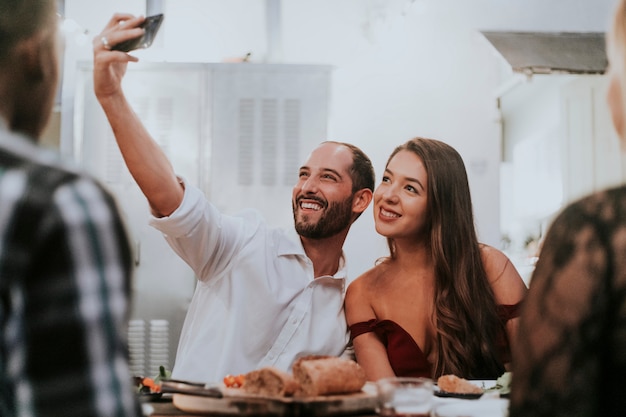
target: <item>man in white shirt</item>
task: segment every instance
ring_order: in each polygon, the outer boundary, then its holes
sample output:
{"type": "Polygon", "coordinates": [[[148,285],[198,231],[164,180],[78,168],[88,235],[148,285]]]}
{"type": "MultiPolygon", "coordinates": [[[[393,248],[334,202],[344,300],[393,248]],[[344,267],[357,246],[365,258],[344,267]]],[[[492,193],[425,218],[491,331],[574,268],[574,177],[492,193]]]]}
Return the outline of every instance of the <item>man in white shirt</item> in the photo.
{"type": "Polygon", "coordinates": [[[184,324],[173,373],[175,378],[207,382],[218,382],[227,374],[238,374],[269,365],[288,371],[296,358],[311,354],[342,355],[349,341],[343,306],[346,283],[345,265],[342,248],[350,226],[370,204],[375,179],[371,162],[363,152],[352,145],[336,142],[325,142],[315,149],[301,168],[292,196],[295,231],[286,231],[268,227],[256,212],[250,210],[234,217],[220,213],[197,188],[177,177],[171,164],[132,110],[120,86],[128,63],[138,60],[131,55],[112,50],[110,46],[141,35],[142,29],[136,28],[145,18],[116,13],[94,41],[94,87],[96,95],[110,123],[128,168],[149,202],[153,215],[151,224],[162,232],[173,249],[192,267],[199,281],[184,324]]]}

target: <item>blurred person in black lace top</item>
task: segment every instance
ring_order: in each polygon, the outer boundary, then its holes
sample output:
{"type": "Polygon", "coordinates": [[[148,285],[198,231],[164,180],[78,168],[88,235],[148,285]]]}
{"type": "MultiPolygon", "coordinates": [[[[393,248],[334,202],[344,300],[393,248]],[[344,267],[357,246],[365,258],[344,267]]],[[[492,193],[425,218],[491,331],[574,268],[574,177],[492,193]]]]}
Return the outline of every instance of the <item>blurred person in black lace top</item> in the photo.
{"type": "MultiPolygon", "coordinates": [[[[510,417],[535,416],[626,416],[626,185],[593,194],[566,207],[555,220],[546,236],[520,320],[520,333],[513,351],[513,375],[510,417]]],[[[626,148],[626,141],[624,105],[626,101],[626,0],[620,0],[617,6],[612,28],[607,37],[607,47],[610,66],[608,72],[609,84],[607,98],[615,128],[620,138],[622,149],[626,148]]]]}

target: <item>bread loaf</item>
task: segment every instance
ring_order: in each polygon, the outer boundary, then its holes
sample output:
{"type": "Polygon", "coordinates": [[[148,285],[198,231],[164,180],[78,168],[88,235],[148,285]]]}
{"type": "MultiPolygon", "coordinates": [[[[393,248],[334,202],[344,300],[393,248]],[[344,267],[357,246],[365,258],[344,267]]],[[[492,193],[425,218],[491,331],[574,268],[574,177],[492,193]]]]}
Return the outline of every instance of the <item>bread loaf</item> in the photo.
{"type": "Polygon", "coordinates": [[[473,384],[467,380],[450,374],[451,375],[444,375],[438,378],[437,384],[442,391],[453,393],[462,394],[483,394],[483,389],[473,384]]]}
{"type": "Polygon", "coordinates": [[[292,375],[273,367],[266,367],[246,373],[242,388],[245,393],[256,394],[266,396],[276,396],[287,397],[292,396],[298,388],[298,384],[292,375]]]}
{"type": "Polygon", "coordinates": [[[299,397],[310,397],[323,395],[342,394],[358,392],[362,389],[366,382],[365,371],[354,361],[338,357],[324,356],[310,356],[297,359],[293,366],[293,374],[300,387],[295,395],[299,397]]]}

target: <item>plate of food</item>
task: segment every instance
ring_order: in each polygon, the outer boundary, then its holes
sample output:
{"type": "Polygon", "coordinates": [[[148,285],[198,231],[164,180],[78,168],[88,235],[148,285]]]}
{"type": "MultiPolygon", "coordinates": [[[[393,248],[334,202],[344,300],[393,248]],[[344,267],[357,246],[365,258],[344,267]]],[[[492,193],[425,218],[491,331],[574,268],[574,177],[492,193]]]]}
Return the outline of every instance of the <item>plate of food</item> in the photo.
{"type": "Polygon", "coordinates": [[[159,366],[159,374],[153,377],[139,376],[134,376],[133,379],[137,394],[140,400],[146,402],[155,401],[161,399],[163,395],[163,393],[161,385],[162,381],[167,379],[171,376],[171,372],[163,367],[165,366],[159,366]]]}
{"type": "Polygon", "coordinates": [[[155,383],[154,378],[148,377],[136,376],[132,378],[137,389],[137,395],[140,401],[148,402],[157,400],[161,398],[163,393],[161,392],[159,383],[155,383]]]}
{"type": "Polygon", "coordinates": [[[176,393],[173,397],[173,403],[176,408],[189,413],[247,416],[282,416],[305,415],[313,417],[318,416],[336,416],[373,413],[378,403],[375,387],[368,385],[362,368],[354,361],[336,357],[312,356],[298,359],[294,364],[291,372],[285,372],[272,367],[264,367],[234,378],[226,377],[222,389],[223,398],[215,398],[176,393]]]}
{"type": "Polygon", "coordinates": [[[435,390],[435,395],[439,397],[447,398],[476,399],[480,398],[487,393],[491,393],[495,396],[503,397],[507,397],[510,391],[511,372],[506,372],[495,380],[468,380],[452,375],[444,375],[438,378],[435,390]]]}

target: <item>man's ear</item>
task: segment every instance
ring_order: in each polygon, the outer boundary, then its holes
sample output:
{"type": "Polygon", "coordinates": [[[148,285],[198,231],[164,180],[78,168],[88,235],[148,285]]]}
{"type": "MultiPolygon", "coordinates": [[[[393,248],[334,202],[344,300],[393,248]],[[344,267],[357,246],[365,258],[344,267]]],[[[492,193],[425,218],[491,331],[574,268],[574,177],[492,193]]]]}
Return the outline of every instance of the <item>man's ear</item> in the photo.
{"type": "Polygon", "coordinates": [[[366,210],[373,198],[373,192],[369,189],[365,188],[360,190],[355,193],[353,201],[352,208],[353,212],[357,213],[361,213],[366,210]]]}

